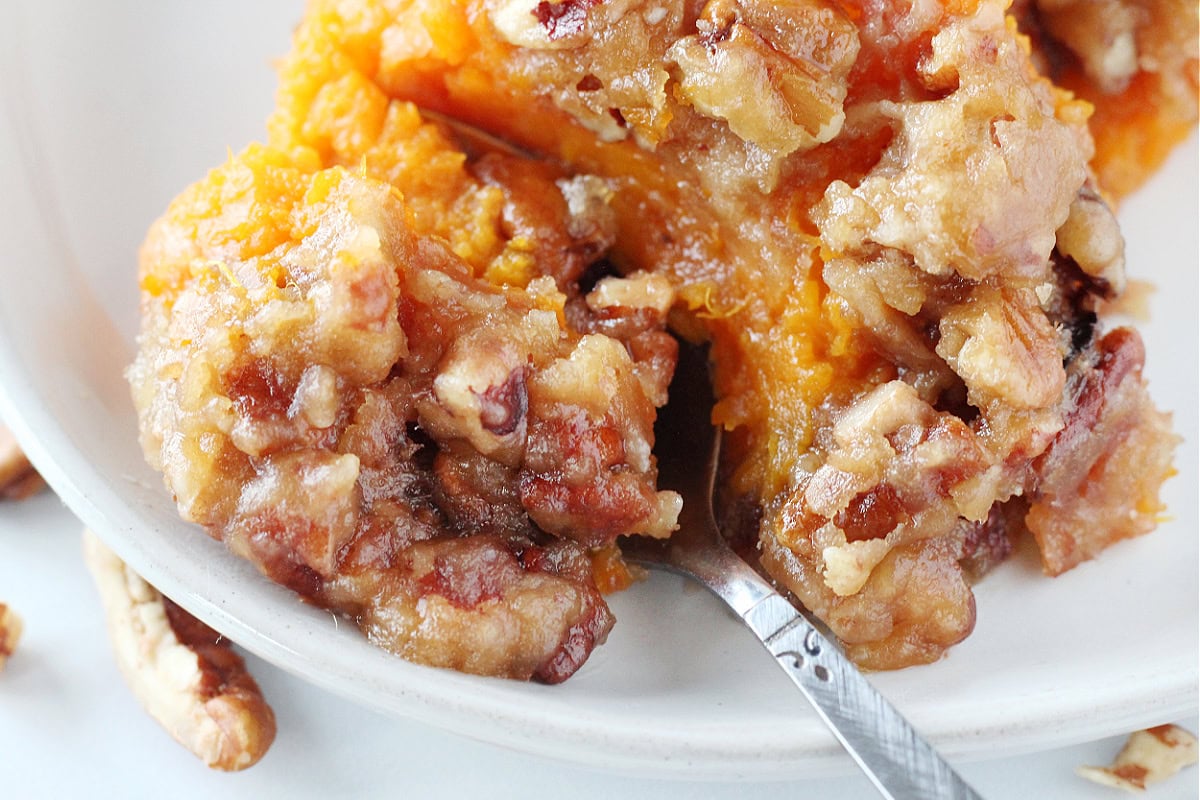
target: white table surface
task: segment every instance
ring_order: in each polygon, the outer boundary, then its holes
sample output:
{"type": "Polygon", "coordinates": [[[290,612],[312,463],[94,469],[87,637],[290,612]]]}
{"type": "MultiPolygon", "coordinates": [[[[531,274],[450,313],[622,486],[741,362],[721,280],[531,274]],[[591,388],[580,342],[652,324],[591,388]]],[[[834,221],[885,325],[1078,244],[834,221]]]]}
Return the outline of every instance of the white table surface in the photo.
{"type": "MultiPolygon", "coordinates": [[[[309,685],[250,655],[248,661],[277,715],[279,732],[275,744],[260,764],[238,775],[212,772],[172,740],[137,705],[114,667],[92,583],[80,556],[79,524],[49,491],[24,503],[0,503],[0,597],[22,615],[27,630],[0,678],[0,798],[146,797],[195,798],[469,798],[619,798],[874,798],[871,787],[858,775],[785,783],[701,783],[653,781],[589,771],[466,739],[407,721],[384,717],[309,685]]],[[[1121,798],[1124,793],[1091,784],[1073,775],[1078,764],[1106,764],[1121,746],[1121,737],[1019,757],[959,765],[965,777],[988,798],[1121,798]]],[[[1194,767],[1146,793],[1153,800],[1191,799],[1200,796],[1194,767]]],[[[1177,721],[1195,731],[1196,720],[1177,721]]]]}

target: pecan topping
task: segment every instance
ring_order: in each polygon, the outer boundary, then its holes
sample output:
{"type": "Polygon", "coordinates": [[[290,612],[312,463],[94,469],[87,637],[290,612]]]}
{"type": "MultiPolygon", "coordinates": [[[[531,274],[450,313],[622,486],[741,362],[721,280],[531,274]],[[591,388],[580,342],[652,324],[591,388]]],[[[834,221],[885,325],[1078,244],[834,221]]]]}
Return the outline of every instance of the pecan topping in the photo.
{"type": "Polygon", "coordinates": [[[1111,208],[1090,184],[1084,184],[1069,208],[1067,221],[1057,230],[1056,248],[1061,254],[1073,259],[1086,274],[1101,280],[1107,297],[1116,297],[1125,289],[1124,252],[1124,241],[1111,208]]]}
{"type": "Polygon", "coordinates": [[[528,392],[526,387],[524,367],[512,371],[504,382],[498,385],[490,386],[478,395],[480,404],[480,420],[483,427],[490,432],[498,436],[504,436],[514,432],[524,419],[528,410],[528,392]]]}
{"type": "Polygon", "coordinates": [[[1150,402],[1142,371],[1144,351],[1139,335],[1131,329],[1121,328],[1108,333],[1072,363],[1065,394],[1073,400],[1066,414],[1065,423],[1043,454],[1032,463],[1037,483],[1026,522],[1040,545],[1045,572],[1055,576],[1092,557],[1112,543],[1151,531],[1162,508],[1157,498],[1158,487],[1172,473],[1171,456],[1178,437],[1170,431],[1169,415],[1157,411],[1150,402]]]}
{"type": "Polygon", "coordinates": [[[535,50],[553,50],[579,47],[587,41],[589,29],[589,11],[602,0],[563,0],[557,3],[546,0],[497,0],[490,4],[489,17],[493,25],[502,38],[511,44],[535,50]]]}
{"type": "Polygon", "coordinates": [[[859,50],[857,31],[841,12],[816,0],[790,0],[780,3],[726,0],[712,0],[704,8],[697,23],[698,33],[675,42],[667,54],[680,68],[682,93],[699,112],[726,121],[735,134],[779,158],[830,140],[841,130],[844,119],[842,104],[847,92],[847,76],[859,50]]]}
{"type": "Polygon", "coordinates": [[[1058,334],[1039,307],[1032,290],[1016,289],[996,289],[988,285],[980,285],[965,301],[950,308],[940,322],[941,340],[935,349],[965,381],[971,403],[981,407],[1000,399],[1015,408],[1038,408],[1052,405],[1061,395],[1065,380],[1058,334]]]}
{"type": "Polygon", "coordinates": [[[549,2],[549,0],[543,0],[535,6],[533,13],[539,24],[545,28],[548,37],[551,41],[578,34],[583,31],[587,18],[588,10],[602,0],[561,0],[561,2],[549,2]]]}

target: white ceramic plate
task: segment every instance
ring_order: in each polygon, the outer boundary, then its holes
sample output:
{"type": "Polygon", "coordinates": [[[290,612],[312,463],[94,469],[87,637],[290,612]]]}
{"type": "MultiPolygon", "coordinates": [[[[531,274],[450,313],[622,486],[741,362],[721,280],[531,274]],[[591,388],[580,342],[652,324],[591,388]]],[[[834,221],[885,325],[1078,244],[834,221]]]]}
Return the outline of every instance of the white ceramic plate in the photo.
{"type": "MultiPolygon", "coordinates": [[[[610,640],[565,686],[547,687],[484,679],[414,666],[380,652],[328,614],[303,606],[194,528],[180,522],[159,478],[143,464],[122,371],[131,359],[136,322],[135,257],[143,230],[178,190],[260,133],[273,93],[270,59],[283,52],[302,3],[225,1],[202,4],[32,2],[11,4],[0,32],[0,176],[0,409],[62,499],[140,572],[187,608],[252,651],[326,688],[376,708],[526,751],[635,774],[780,778],[846,767],[828,735],[749,635],[701,590],[661,576],[613,599],[619,623],[610,640]]],[[[1152,185],[1123,208],[1132,275],[1159,283],[1146,333],[1153,393],[1175,416],[1185,440],[1166,494],[1173,517],[1154,535],[1115,547],[1099,559],[1053,581],[1041,576],[1034,555],[1021,553],[977,587],[979,625],[971,638],[938,664],[874,677],[879,688],[952,758],[983,758],[1090,739],[1194,713],[1197,700],[1197,158],[1194,138],[1152,185]]]]}

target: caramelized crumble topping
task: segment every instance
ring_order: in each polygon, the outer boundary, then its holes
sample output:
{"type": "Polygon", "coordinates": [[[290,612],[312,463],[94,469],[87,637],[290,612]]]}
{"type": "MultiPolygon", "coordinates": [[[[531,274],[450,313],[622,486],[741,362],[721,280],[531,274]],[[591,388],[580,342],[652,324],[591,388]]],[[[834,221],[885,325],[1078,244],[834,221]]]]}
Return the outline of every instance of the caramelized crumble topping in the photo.
{"type": "Polygon", "coordinates": [[[1175,439],[1145,390],[1140,341],[1133,330],[1101,331],[1094,310],[1124,288],[1122,239],[1092,175],[1089,106],[1037,74],[1028,44],[999,0],[937,4],[877,0],[758,2],[458,0],[393,7],[378,0],[315,1],[295,37],[265,146],[253,146],[183,194],[151,231],[142,255],[143,346],[131,374],[147,455],[164,473],[185,517],[202,523],[277,581],[356,619],[376,642],[416,661],[488,674],[563,680],[613,624],[594,582],[622,583],[612,546],[620,534],[669,535],[681,500],[657,489],[652,424],[675,366],[677,336],[710,344],[715,423],[727,430],[722,503],[735,541],[755,541],[764,569],[832,628],[858,663],[879,670],[934,660],[971,632],[976,611],[969,581],[1005,557],[1015,536],[1032,531],[1051,575],[1153,526],[1175,439]],[[420,107],[476,126],[521,148],[491,148],[421,115],[420,107]],[[1138,485],[1112,488],[1136,461],[1138,485]]]}
{"type": "Polygon", "coordinates": [[[1188,137],[1200,114],[1200,36],[1200,6],[1190,0],[1015,0],[1012,10],[1021,27],[1034,41],[1036,63],[1045,74],[1096,106],[1089,127],[1096,141],[1097,153],[1093,163],[1103,190],[1122,197],[1137,188],[1161,165],[1173,147],[1188,137]]]}
{"type": "MultiPolygon", "coordinates": [[[[205,525],[269,576],[322,605],[352,616],[381,645],[420,662],[484,673],[556,681],[567,677],[611,627],[612,617],[592,581],[587,548],[610,546],[619,534],[667,535],[674,527],[680,498],[654,489],[653,418],[673,368],[674,342],[662,330],[672,291],[648,305],[637,279],[606,278],[596,304],[615,314],[637,314],[638,322],[602,335],[566,326],[566,297],[548,274],[533,278],[523,287],[492,284],[480,275],[506,257],[514,239],[557,213],[553,229],[571,251],[589,244],[566,234],[567,203],[548,179],[526,198],[530,176],[502,183],[494,165],[484,167],[493,184],[467,176],[464,205],[497,191],[492,211],[499,241],[488,263],[459,258],[444,239],[418,235],[422,222],[390,183],[338,167],[307,172],[273,148],[253,147],[183,194],[151,232],[145,248],[146,322],[141,353],[131,372],[147,453],[164,472],[185,517],[205,525]]],[[[533,264],[575,271],[569,254],[533,264]]]]}

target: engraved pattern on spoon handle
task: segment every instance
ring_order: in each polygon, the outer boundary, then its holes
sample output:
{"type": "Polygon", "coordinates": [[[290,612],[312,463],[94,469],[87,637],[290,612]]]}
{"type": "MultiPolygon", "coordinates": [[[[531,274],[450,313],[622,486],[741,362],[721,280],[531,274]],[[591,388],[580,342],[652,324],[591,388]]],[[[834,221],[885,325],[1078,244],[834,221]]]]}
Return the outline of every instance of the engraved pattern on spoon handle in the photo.
{"type": "Polygon", "coordinates": [[[936,798],[976,798],[980,797],[843,655],[781,595],[772,594],[741,615],[745,623],[754,630],[780,666],[798,686],[828,726],[884,797],[900,800],[930,800],[936,798]]]}

